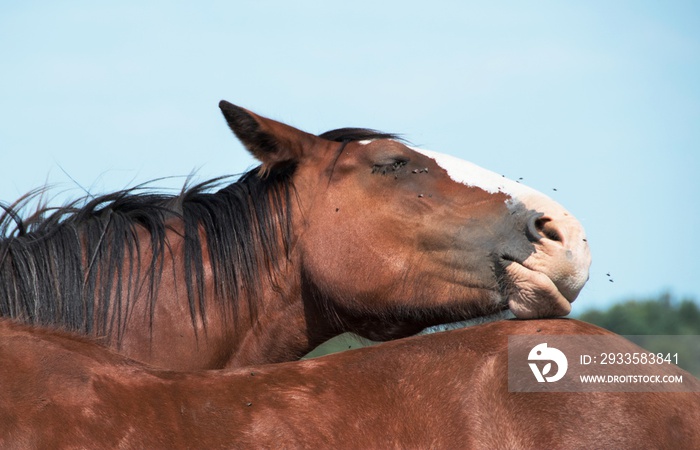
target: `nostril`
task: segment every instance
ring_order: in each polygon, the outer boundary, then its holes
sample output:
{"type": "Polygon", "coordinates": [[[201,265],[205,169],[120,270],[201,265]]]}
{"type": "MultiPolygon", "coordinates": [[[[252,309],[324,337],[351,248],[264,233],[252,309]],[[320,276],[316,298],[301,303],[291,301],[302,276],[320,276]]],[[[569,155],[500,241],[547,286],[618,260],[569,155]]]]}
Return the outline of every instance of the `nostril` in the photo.
{"type": "Polygon", "coordinates": [[[530,239],[536,242],[541,240],[543,238],[558,242],[563,242],[563,238],[556,226],[551,218],[545,217],[543,213],[537,213],[532,215],[528,221],[527,230],[527,234],[530,239]]]}
{"type": "Polygon", "coordinates": [[[537,220],[535,225],[540,232],[547,238],[553,241],[558,242],[563,242],[563,238],[558,229],[552,220],[548,218],[544,217],[537,220]]]}

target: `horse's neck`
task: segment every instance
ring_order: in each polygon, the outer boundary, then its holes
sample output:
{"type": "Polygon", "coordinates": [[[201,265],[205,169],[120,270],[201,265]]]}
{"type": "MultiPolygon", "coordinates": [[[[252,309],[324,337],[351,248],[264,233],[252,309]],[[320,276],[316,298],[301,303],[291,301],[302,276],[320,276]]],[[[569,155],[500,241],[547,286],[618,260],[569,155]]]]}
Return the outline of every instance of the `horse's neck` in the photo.
{"type": "Polygon", "coordinates": [[[122,352],[133,358],[158,366],[179,369],[235,367],[292,360],[302,356],[322,342],[331,332],[325,329],[324,322],[302,299],[298,270],[299,264],[285,257],[278,263],[276,273],[269,273],[269,268],[261,269],[254,288],[240,288],[237,296],[222,297],[222,292],[216,288],[208,250],[205,245],[202,250],[204,269],[202,275],[203,297],[200,302],[199,293],[192,303],[188,297],[185,279],[187,272],[182,256],[184,243],[183,233],[174,224],[170,224],[161,277],[152,303],[146,296],[147,290],[141,289],[143,298],[136,299],[135,307],[128,315],[128,323],[120,344],[113,340],[112,346],[121,345],[122,352]],[[154,308],[152,320],[146,307],[151,304],[154,308]]]}
{"type": "Polygon", "coordinates": [[[277,282],[261,282],[258,310],[253,323],[238,321],[236,333],[239,337],[236,347],[227,365],[229,367],[239,367],[264,363],[272,363],[295,360],[309,352],[326,340],[342,331],[333,327],[315,303],[303,295],[298,270],[299,264],[288,262],[277,275],[277,282]]]}
{"type": "MultiPolygon", "coordinates": [[[[0,280],[4,285],[0,297],[0,312],[27,322],[42,322],[82,333],[100,336],[106,344],[133,358],[159,366],[177,369],[218,367],[289,360],[302,355],[320,343],[320,336],[329,337],[324,323],[302,300],[298,260],[284,252],[268,252],[275,260],[257,260],[259,270],[248,271],[254,278],[246,283],[215,284],[214,279],[221,281],[241,267],[228,257],[240,250],[228,239],[230,251],[219,254],[216,269],[212,266],[206,236],[200,231],[195,258],[185,252],[185,229],[181,219],[172,217],[160,229],[164,237],[136,224],[130,230],[127,223],[117,226],[110,222],[89,228],[73,228],[62,224],[60,231],[42,241],[43,246],[25,245],[20,256],[29,262],[27,272],[7,279],[14,260],[7,254],[0,271],[0,280]],[[192,271],[193,259],[201,258],[200,272],[192,271]],[[38,262],[59,261],[44,271],[38,262]],[[130,237],[128,243],[118,238],[125,235],[130,237]],[[43,312],[41,317],[32,315],[33,311],[43,312]],[[123,244],[122,252],[112,251],[123,244]],[[37,278],[41,283],[28,283],[37,278]]],[[[247,248],[249,258],[258,258],[259,253],[247,248]]],[[[236,280],[246,279],[238,272],[236,280]]]]}
{"type": "Polygon", "coordinates": [[[236,334],[240,337],[226,366],[231,367],[239,367],[263,363],[273,363],[298,359],[310,350],[308,327],[304,315],[302,303],[297,300],[284,305],[280,305],[276,310],[262,316],[251,326],[240,324],[236,334]]]}

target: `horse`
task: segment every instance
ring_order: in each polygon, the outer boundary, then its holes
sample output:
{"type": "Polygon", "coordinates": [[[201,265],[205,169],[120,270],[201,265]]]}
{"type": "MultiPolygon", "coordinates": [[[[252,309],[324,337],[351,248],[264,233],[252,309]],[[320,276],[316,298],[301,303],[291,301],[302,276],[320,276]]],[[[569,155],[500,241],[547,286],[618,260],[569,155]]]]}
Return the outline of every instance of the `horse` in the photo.
{"type": "Polygon", "coordinates": [[[508,383],[508,336],[519,335],[542,338],[569,335],[615,338],[615,351],[640,352],[636,345],[601,328],[572,319],[508,320],[446,332],[412,337],[308,360],[212,371],[179,372],[149,367],[87,340],[66,333],[3,320],[0,325],[0,448],[170,448],[355,448],[586,449],[595,448],[642,449],[700,448],[700,380],[672,364],[657,369],[664,373],[683,377],[691,392],[511,392],[508,383]]]}
{"type": "Polygon", "coordinates": [[[171,369],[210,369],[295,360],[333,336],[349,331],[379,342],[408,336],[428,326],[511,310],[519,318],[565,316],[587,279],[591,255],[582,225],[566,210],[542,193],[453,157],[409,146],[396,135],[360,128],[337,129],[316,136],[224,101],[219,105],[228,126],[260,164],[233,182],[228,178],[207,181],[184,189],[179,195],[165,195],[142,186],[78,200],[58,209],[43,207],[34,214],[22,214],[32,194],[7,206],[0,226],[0,315],[31,324],[50,326],[100,338],[102,343],[136,360],[171,369]]]}

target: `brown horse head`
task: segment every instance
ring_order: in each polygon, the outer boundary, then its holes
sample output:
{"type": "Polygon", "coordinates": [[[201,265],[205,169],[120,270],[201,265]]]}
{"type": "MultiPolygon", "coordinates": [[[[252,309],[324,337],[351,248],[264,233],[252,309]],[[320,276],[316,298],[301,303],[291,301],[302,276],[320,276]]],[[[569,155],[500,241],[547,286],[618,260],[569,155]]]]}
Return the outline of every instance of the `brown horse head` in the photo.
{"type": "Polygon", "coordinates": [[[572,303],[587,280],[591,256],[581,223],[557,203],[537,191],[453,157],[408,146],[394,136],[361,129],[343,129],[316,136],[260,116],[224,101],[219,105],[231,129],[261,163],[261,176],[274,176],[282,171],[291,171],[296,205],[292,212],[294,236],[290,257],[299,263],[302,295],[324,304],[324,311],[337,317],[344,327],[376,339],[398,336],[435,323],[493,313],[509,308],[519,319],[568,315],[572,303]],[[376,329],[378,322],[394,327],[376,329]]]}

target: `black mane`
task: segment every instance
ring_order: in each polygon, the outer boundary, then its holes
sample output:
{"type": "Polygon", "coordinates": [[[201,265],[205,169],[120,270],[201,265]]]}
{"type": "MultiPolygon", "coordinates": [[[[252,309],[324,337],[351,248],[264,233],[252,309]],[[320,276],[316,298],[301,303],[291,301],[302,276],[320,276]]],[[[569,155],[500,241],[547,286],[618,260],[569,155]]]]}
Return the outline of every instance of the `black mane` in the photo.
{"type": "MultiPolygon", "coordinates": [[[[202,229],[213,275],[216,295],[221,299],[220,308],[225,317],[237,317],[237,299],[242,293],[247,295],[252,320],[256,313],[256,291],[260,276],[268,276],[274,287],[278,257],[288,255],[291,236],[292,166],[260,178],[258,167],[242,175],[237,181],[225,186],[230,177],[216,178],[191,187],[184,187],[179,196],[147,191],[144,185],[95,197],[90,195],[58,208],[41,206],[27,215],[27,205],[41,199],[46,190],[34,190],[10,205],[0,204],[0,316],[12,317],[31,324],[50,325],[85,334],[122,337],[128,312],[143,288],[147,288],[152,321],[157,290],[162,276],[164,259],[172,253],[166,235],[169,230],[183,234],[186,289],[193,326],[199,314],[206,321],[204,302],[204,258],[200,236],[202,229]],[[140,247],[145,233],[152,251],[144,252],[140,247]],[[150,268],[142,275],[139,268],[146,259],[150,268]],[[180,228],[172,228],[170,219],[179,219],[180,228]]],[[[320,137],[339,142],[379,139],[400,139],[395,135],[361,128],[344,128],[323,133],[320,137]]]]}
{"type": "MultiPolygon", "coordinates": [[[[142,289],[148,290],[152,320],[156,292],[162,276],[164,258],[172,254],[165,234],[172,229],[183,235],[186,288],[193,324],[198,311],[205,319],[204,298],[204,269],[200,229],[204,230],[217,296],[225,300],[220,305],[226,317],[235,316],[238,304],[235,299],[243,292],[250,293],[258,283],[259,267],[276,268],[275,256],[286,253],[291,226],[289,210],[290,173],[279,173],[262,180],[255,169],[241,176],[239,180],[213,193],[208,191],[220,187],[227,178],[218,178],[184,189],[179,195],[145,192],[141,186],[96,197],[88,196],[61,208],[41,207],[26,219],[21,219],[24,206],[43,192],[35,191],[9,206],[2,206],[4,212],[0,217],[0,283],[0,316],[13,317],[32,324],[51,325],[86,334],[108,336],[116,333],[119,340],[126,322],[121,310],[127,311],[142,289]],[[143,230],[152,251],[146,252],[140,248],[144,234],[143,230]],[[169,219],[180,218],[180,229],[171,228],[169,219]],[[141,274],[139,268],[146,260],[150,267],[146,274],[141,274]]],[[[255,313],[255,303],[249,295],[251,312],[255,313]]]]}

